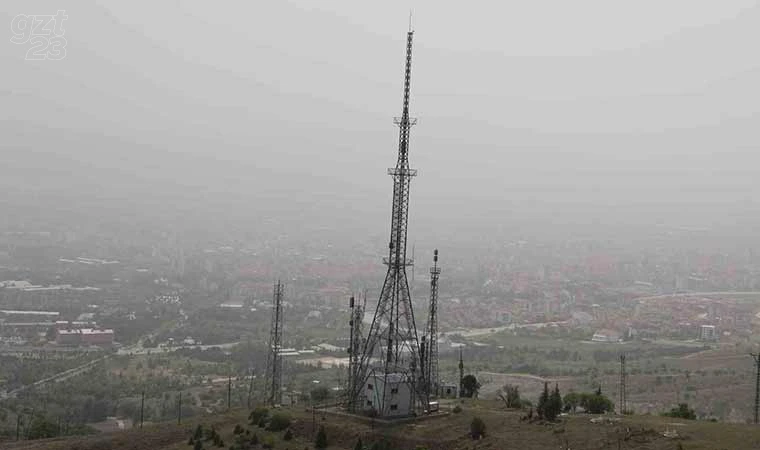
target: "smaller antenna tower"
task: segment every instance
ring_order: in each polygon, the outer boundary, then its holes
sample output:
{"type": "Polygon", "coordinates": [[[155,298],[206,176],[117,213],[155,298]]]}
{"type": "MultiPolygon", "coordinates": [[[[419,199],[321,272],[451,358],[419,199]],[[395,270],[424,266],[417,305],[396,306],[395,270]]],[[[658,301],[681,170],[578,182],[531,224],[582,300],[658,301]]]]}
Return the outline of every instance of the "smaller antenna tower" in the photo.
{"type": "Polygon", "coordinates": [[[348,351],[349,356],[348,375],[348,404],[349,410],[353,410],[353,396],[349,394],[355,391],[357,383],[364,383],[360,379],[358,371],[361,359],[363,343],[363,334],[362,325],[364,313],[364,305],[357,305],[354,296],[349,299],[350,317],[349,323],[350,331],[350,339],[348,351]]]}
{"type": "Polygon", "coordinates": [[[755,354],[750,354],[753,358],[755,362],[756,366],[756,382],[755,391],[754,414],[754,424],[758,424],[759,419],[760,405],[760,353],[755,354]]]}
{"type": "Polygon", "coordinates": [[[284,293],[284,285],[278,280],[274,287],[272,319],[269,346],[269,351],[267,361],[266,384],[266,402],[272,406],[281,404],[282,400],[282,357],[281,353],[282,345],[283,320],[282,307],[282,300],[284,293]]]}
{"type": "Polygon", "coordinates": [[[438,335],[438,313],[437,309],[438,297],[438,281],[441,270],[437,265],[438,259],[438,250],[435,248],[433,259],[434,264],[430,269],[431,282],[430,289],[430,300],[428,321],[425,333],[427,337],[427,346],[423,370],[425,378],[426,390],[428,397],[431,395],[437,395],[439,386],[439,376],[438,343],[437,339],[438,335]]]}
{"type": "Polygon", "coordinates": [[[620,414],[622,415],[626,414],[627,408],[626,383],[627,374],[626,369],[626,358],[624,354],[620,354],[620,381],[619,392],[620,414]]]}

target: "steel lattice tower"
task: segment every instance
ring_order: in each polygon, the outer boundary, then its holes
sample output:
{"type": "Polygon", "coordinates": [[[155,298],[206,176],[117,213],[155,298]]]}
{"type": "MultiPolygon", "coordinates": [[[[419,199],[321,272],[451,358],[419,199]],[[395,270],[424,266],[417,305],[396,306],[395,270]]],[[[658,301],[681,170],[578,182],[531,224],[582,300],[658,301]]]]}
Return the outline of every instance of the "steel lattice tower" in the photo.
{"type": "Polygon", "coordinates": [[[438,249],[434,250],[433,265],[430,269],[430,300],[428,320],[425,334],[427,338],[427,347],[425,350],[425,359],[424,374],[425,376],[427,395],[437,395],[439,387],[438,346],[438,304],[438,281],[441,270],[437,265],[438,259],[438,249]]]}
{"type": "MultiPolygon", "coordinates": [[[[399,128],[398,155],[395,168],[387,169],[393,180],[393,193],[389,249],[388,257],[383,259],[388,268],[372,323],[367,335],[358,369],[358,377],[352,397],[355,401],[361,394],[361,389],[371,373],[379,374],[387,386],[388,374],[402,374],[412,386],[413,394],[411,409],[424,398],[419,388],[422,380],[420,374],[422,368],[419,349],[419,343],[408,282],[406,268],[412,265],[412,260],[407,258],[407,234],[410,180],[416,175],[417,171],[409,167],[408,155],[410,130],[417,120],[409,118],[409,110],[413,31],[407,32],[405,74],[403,94],[402,115],[393,120],[399,128]]],[[[386,393],[382,396],[378,413],[382,416],[387,414],[386,393]]]]}
{"type": "MultiPolygon", "coordinates": [[[[348,375],[348,388],[347,393],[352,394],[357,388],[356,383],[364,381],[359,379],[358,370],[360,366],[361,354],[363,347],[363,329],[362,325],[364,314],[364,305],[356,305],[353,295],[350,299],[350,311],[351,317],[349,322],[350,330],[349,346],[348,351],[349,356],[348,375]]],[[[349,394],[349,409],[353,409],[353,403],[354,399],[349,394]]]]}
{"type": "Polygon", "coordinates": [[[266,375],[266,402],[272,406],[281,404],[282,398],[282,354],[281,356],[283,325],[282,300],[284,293],[284,285],[278,280],[274,287],[272,311],[272,317],[266,375]]]}

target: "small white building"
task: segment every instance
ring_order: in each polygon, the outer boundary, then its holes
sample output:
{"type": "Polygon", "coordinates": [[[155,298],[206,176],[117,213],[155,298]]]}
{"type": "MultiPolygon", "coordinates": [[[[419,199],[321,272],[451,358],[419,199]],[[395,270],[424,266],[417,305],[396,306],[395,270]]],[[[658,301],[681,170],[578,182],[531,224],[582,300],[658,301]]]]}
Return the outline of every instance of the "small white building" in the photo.
{"type": "Polygon", "coordinates": [[[711,341],[717,339],[717,334],[715,325],[701,325],[700,330],[700,339],[704,341],[711,341]]]}
{"type": "Polygon", "coordinates": [[[599,342],[614,343],[622,341],[621,334],[617,331],[606,329],[602,329],[604,330],[599,330],[595,332],[592,338],[592,342],[599,342]]]}
{"type": "Polygon", "coordinates": [[[366,411],[370,411],[374,410],[379,417],[402,417],[411,415],[413,408],[413,399],[412,386],[406,375],[398,373],[394,373],[384,374],[376,371],[369,376],[364,387],[364,404],[362,409],[366,411]]]}
{"type": "Polygon", "coordinates": [[[459,389],[458,385],[450,383],[442,383],[438,388],[438,393],[439,397],[444,398],[458,398],[458,391],[459,389]]]}

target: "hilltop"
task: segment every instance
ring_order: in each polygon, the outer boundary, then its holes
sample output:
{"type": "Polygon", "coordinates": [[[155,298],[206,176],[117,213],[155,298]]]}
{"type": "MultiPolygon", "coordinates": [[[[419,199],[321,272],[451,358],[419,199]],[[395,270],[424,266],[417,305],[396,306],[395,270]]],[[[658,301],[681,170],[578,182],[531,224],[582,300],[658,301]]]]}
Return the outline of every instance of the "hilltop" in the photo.
{"type": "MultiPolygon", "coordinates": [[[[239,424],[263,441],[271,435],[276,449],[313,449],[313,424],[325,426],[331,450],[352,450],[360,436],[366,445],[382,439],[390,443],[392,449],[413,450],[418,447],[443,450],[500,449],[517,448],[522,450],[555,449],[620,449],[673,450],[681,448],[689,450],[744,449],[757,448],[760,443],[760,428],[744,425],[682,420],[653,416],[597,417],[589,415],[567,416],[555,424],[529,423],[522,420],[522,412],[504,409],[497,401],[465,401],[459,414],[448,410],[439,417],[386,425],[376,421],[343,416],[319,411],[314,415],[307,407],[285,407],[277,410],[291,416],[293,440],[283,441],[283,432],[275,433],[247,424],[248,411],[236,410],[226,414],[195,418],[180,425],[169,423],[147,425],[143,428],[86,437],[63,438],[5,444],[0,447],[15,450],[185,450],[194,448],[187,443],[198,423],[208,430],[213,425],[224,441],[227,449],[234,441],[234,428],[239,424]],[[470,421],[476,416],[481,417],[487,426],[487,436],[478,442],[468,436],[470,421]],[[667,437],[662,434],[666,431],[677,432],[678,437],[667,437]]],[[[204,448],[218,448],[206,442],[204,448]]]]}

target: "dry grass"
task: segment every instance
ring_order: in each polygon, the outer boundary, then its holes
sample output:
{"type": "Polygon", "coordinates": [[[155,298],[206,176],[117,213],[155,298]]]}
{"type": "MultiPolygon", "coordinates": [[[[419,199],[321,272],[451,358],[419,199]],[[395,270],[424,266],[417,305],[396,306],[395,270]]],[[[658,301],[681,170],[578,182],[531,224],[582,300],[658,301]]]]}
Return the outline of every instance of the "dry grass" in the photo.
{"type": "MultiPolygon", "coordinates": [[[[390,442],[395,450],[412,450],[418,445],[437,450],[506,449],[534,450],[553,449],[592,450],[598,449],[676,450],[679,443],[687,450],[726,450],[760,448],[760,428],[753,426],[678,420],[651,416],[630,416],[611,423],[591,423],[591,416],[573,416],[555,424],[526,423],[520,420],[521,412],[505,411],[499,403],[487,401],[469,401],[464,404],[464,412],[432,419],[386,426],[320,412],[316,416],[316,426],[325,425],[331,450],[351,450],[360,436],[365,444],[382,438],[390,442]],[[470,421],[476,416],[482,417],[487,427],[487,436],[479,441],[473,441],[467,435],[470,421]],[[680,435],[679,439],[666,438],[661,434],[668,429],[676,429],[680,435]]],[[[220,432],[228,446],[233,442],[232,433],[235,424],[245,425],[246,412],[236,411],[229,414],[196,419],[183,425],[163,424],[130,431],[105,434],[86,438],[57,439],[33,442],[8,444],[0,447],[19,450],[188,450],[187,440],[196,424],[214,425],[220,432]]],[[[303,408],[282,408],[294,417],[292,429],[296,439],[288,442],[281,441],[282,433],[277,433],[276,449],[294,449],[313,448],[312,413],[303,408]]],[[[270,433],[248,426],[261,437],[270,433]]]]}

